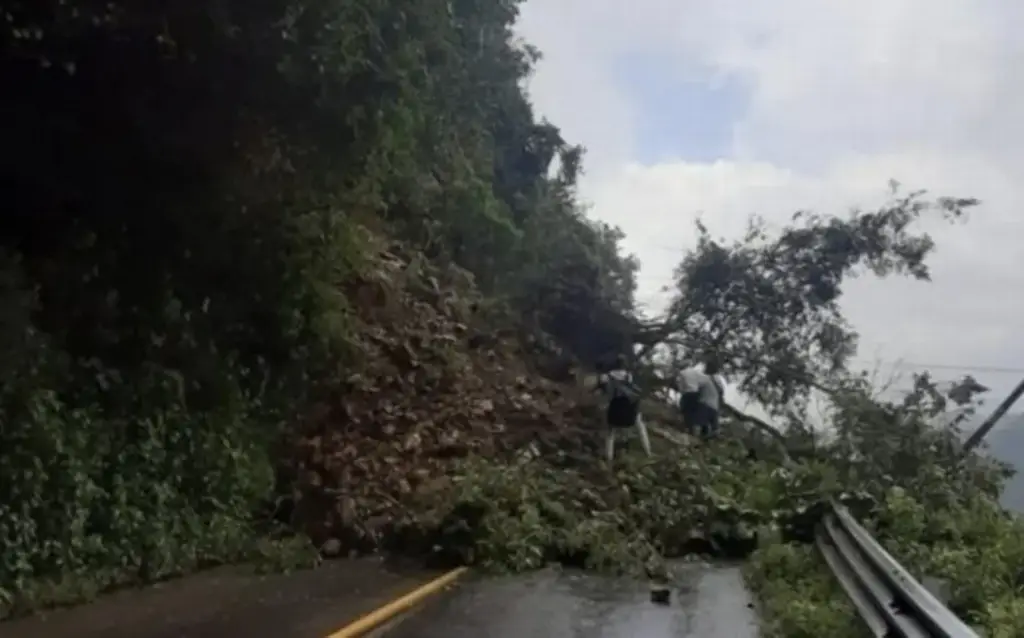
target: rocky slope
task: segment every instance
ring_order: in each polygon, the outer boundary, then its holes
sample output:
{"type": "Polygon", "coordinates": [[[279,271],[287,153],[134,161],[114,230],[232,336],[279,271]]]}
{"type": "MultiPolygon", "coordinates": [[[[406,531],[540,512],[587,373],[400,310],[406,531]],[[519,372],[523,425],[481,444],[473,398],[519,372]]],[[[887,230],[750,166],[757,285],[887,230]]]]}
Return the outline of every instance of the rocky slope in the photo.
{"type": "Polygon", "coordinates": [[[330,552],[368,550],[388,543],[389,536],[416,516],[411,507],[433,492],[444,493],[456,461],[471,455],[498,459],[528,449],[552,456],[581,453],[595,446],[596,404],[578,384],[570,360],[542,337],[504,328],[474,288],[470,275],[454,267],[436,268],[416,252],[380,239],[377,256],[346,292],[354,307],[354,368],[331,401],[322,403],[299,429],[287,474],[295,480],[293,521],[330,552]],[[553,370],[561,373],[562,382],[549,380],[553,370]]]}

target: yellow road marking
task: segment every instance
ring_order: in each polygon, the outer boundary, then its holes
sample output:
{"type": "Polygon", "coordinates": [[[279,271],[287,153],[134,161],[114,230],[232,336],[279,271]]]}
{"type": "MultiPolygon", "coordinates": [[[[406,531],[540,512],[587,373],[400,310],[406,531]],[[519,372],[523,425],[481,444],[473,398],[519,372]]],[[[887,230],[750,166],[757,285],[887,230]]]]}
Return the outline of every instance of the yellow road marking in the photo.
{"type": "Polygon", "coordinates": [[[357,638],[376,628],[415,606],[430,596],[438,592],[448,585],[454,582],[468,571],[468,567],[459,567],[425,584],[397,599],[380,607],[372,612],[327,636],[326,638],[357,638]]]}

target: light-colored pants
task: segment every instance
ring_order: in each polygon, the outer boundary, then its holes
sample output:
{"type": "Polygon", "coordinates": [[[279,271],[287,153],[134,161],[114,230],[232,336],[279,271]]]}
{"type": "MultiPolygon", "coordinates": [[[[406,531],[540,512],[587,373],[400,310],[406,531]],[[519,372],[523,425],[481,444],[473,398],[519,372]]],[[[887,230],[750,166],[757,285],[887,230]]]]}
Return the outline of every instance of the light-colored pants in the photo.
{"type": "MultiPolygon", "coordinates": [[[[642,415],[637,415],[636,428],[639,434],[643,448],[648,457],[652,455],[648,433],[642,415]]],[[[617,434],[621,430],[618,428],[608,428],[606,442],[606,456],[609,462],[613,461],[617,434]]]]}

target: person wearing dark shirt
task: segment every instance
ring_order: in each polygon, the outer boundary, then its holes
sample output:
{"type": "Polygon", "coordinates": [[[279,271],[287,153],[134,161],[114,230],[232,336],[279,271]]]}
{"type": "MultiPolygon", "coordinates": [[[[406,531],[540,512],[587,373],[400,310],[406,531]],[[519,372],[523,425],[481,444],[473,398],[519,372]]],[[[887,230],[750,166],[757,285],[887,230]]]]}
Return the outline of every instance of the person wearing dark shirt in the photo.
{"type": "Polygon", "coordinates": [[[648,433],[639,409],[639,392],[632,374],[628,371],[624,357],[619,356],[611,369],[599,376],[597,388],[607,397],[606,420],[607,424],[606,453],[609,462],[613,460],[616,441],[619,432],[632,427],[636,427],[646,454],[651,456],[651,448],[648,433]]]}

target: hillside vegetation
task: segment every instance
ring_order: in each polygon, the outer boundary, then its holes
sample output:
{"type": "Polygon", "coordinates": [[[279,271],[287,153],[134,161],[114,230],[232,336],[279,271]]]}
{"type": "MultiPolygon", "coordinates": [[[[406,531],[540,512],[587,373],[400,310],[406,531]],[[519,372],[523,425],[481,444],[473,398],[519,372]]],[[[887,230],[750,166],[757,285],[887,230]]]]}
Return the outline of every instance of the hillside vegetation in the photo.
{"type": "Polygon", "coordinates": [[[696,249],[681,256],[673,302],[665,317],[639,317],[633,303],[637,262],[620,250],[621,233],[586,216],[576,193],[585,153],[536,116],[521,87],[539,53],[512,37],[517,2],[369,0],[203,4],[75,0],[27,3],[2,0],[3,147],[3,231],[0,242],[0,617],[84,599],[110,587],[153,581],[220,563],[253,561],[280,568],[312,565],[324,555],[396,548],[434,560],[519,570],[554,562],[615,571],[658,573],[665,558],[696,553],[750,557],[750,581],[761,597],[767,636],[849,635],[852,613],[805,541],[824,496],[845,500],[911,567],[952,580],[955,609],[999,637],[1024,633],[1024,607],[1015,596],[1024,564],[1024,533],[996,504],[1006,471],[981,456],[955,466],[956,428],[932,425],[948,401],[924,375],[914,393],[896,403],[878,400],[865,380],[848,371],[857,337],[838,309],[844,279],[862,273],[927,280],[932,243],[917,224],[925,216],[959,220],[974,200],[894,191],[886,207],[836,216],[802,214],[774,234],[754,218],[745,236],[728,242],[695,227],[696,249]],[[714,352],[729,379],[772,414],[796,463],[784,469],[775,439],[734,420],[721,441],[682,449],[661,441],[653,460],[628,455],[612,468],[599,461],[599,406],[580,381],[613,355],[636,348],[649,408],[665,428],[675,423],[666,389],[678,367],[714,352]],[[834,436],[824,439],[804,424],[812,392],[829,395],[834,436]]]}

